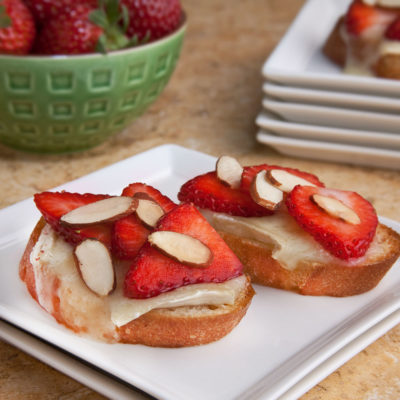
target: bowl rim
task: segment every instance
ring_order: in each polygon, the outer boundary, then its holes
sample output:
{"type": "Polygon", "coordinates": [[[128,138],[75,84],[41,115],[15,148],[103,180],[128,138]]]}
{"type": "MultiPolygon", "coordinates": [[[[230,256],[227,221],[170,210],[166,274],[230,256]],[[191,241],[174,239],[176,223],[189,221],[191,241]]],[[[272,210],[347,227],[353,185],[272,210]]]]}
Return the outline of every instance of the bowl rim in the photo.
{"type": "Polygon", "coordinates": [[[128,53],[132,53],[143,50],[153,47],[157,47],[168,41],[181,34],[186,30],[187,26],[187,17],[186,13],[182,10],[181,20],[177,28],[173,31],[169,33],[165,36],[154,41],[144,44],[136,46],[113,51],[105,54],[99,53],[98,52],[92,53],[81,54],[65,55],[34,55],[32,54],[18,55],[0,54],[0,59],[11,60],[41,60],[52,61],[50,60],[79,59],[98,58],[128,53]]]}

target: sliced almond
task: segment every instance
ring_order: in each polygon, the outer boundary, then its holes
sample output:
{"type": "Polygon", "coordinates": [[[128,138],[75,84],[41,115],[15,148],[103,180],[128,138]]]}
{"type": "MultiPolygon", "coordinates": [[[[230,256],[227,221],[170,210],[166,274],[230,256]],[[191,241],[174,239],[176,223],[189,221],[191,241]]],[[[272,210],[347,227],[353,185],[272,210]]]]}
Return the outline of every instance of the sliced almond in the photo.
{"type": "Polygon", "coordinates": [[[136,210],[136,214],[140,220],[146,227],[153,228],[155,227],[159,219],[165,214],[163,210],[160,205],[155,202],[151,200],[141,198],[137,198],[138,204],[136,210]]]}
{"type": "Polygon", "coordinates": [[[357,213],[343,203],[339,200],[335,198],[321,195],[315,193],[312,197],[313,201],[322,209],[330,215],[337,218],[344,220],[344,221],[354,225],[359,224],[361,221],[357,213]]]}
{"type": "Polygon", "coordinates": [[[267,171],[267,179],[275,186],[284,192],[289,193],[296,185],[311,186],[317,186],[312,183],[302,178],[288,172],[288,171],[276,169],[271,170],[267,171]]]}
{"type": "Polygon", "coordinates": [[[228,156],[221,156],[217,161],[216,166],[216,170],[217,176],[221,181],[225,183],[232,188],[236,189],[240,187],[242,173],[243,169],[239,162],[235,158],[228,156]]]}
{"type": "Polygon", "coordinates": [[[251,196],[256,203],[266,208],[271,210],[275,210],[283,199],[283,192],[279,189],[266,180],[266,171],[262,169],[256,176],[253,181],[251,186],[250,191],[251,196]]]}
{"type": "Polygon", "coordinates": [[[136,201],[131,197],[119,196],[121,197],[112,197],[97,201],[77,208],[67,213],[61,217],[60,222],[75,227],[82,227],[82,226],[105,222],[111,222],[130,214],[136,209],[136,201]]]}
{"type": "Polygon", "coordinates": [[[106,246],[100,241],[93,239],[86,239],[74,248],[74,253],[75,261],[84,282],[91,291],[100,296],[106,296],[114,290],[116,284],[115,277],[115,272],[111,256],[106,246]]]}
{"type": "Polygon", "coordinates": [[[171,231],[159,231],[151,233],[147,238],[151,245],[155,247],[164,254],[188,266],[201,267],[207,267],[211,262],[213,257],[211,251],[208,246],[207,246],[199,240],[191,236],[171,231]]]}

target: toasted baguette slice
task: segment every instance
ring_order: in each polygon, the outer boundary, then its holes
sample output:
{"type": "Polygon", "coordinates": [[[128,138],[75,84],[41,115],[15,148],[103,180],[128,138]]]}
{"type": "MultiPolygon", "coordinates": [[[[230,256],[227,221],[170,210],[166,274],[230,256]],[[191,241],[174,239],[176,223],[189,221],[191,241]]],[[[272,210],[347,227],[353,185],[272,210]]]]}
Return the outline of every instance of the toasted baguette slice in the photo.
{"type": "MultiPolygon", "coordinates": [[[[345,67],[347,55],[349,54],[346,43],[342,36],[341,32],[343,28],[344,17],[341,17],[336,24],[327,39],[322,50],[325,55],[334,63],[343,68],[345,67]]],[[[373,74],[379,77],[391,79],[400,79],[400,54],[384,54],[378,57],[368,57],[376,60],[375,63],[371,66],[373,74]]],[[[368,43],[363,44],[362,39],[357,40],[359,41],[352,41],[352,50],[356,56],[365,57],[368,47],[368,43]]]]}
{"type": "MultiPolygon", "coordinates": [[[[62,258],[63,266],[56,274],[53,267],[46,261],[39,261],[39,266],[35,269],[31,261],[31,254],[45,226],[45,222],[42,218],[33,230],[20,263],[19,272],[21,280],[24,281],[31,296],[61,324],[77,333],[87,335],[93,338],[111,343],[116,342],[164,347],[174,347],[191,346],[203,344],[218,340],[230,332],[240,321],[245,314],[255,293],[248,277],[233,305],[218,305],[186,306],[164,309],[155,309],[120,327],[115,326],[112,322],[107,298],[100,297],[91,292],[84,284],[76,271],[76,267],[70,263],[71,257],[62,258]]],[[[126,263],[117,274],[119,278],[117,286],[122,284],[126,263]]],[[[60,239],[67,252],[72,251],[72,247],[60,239]]]]}
{"type": "MultiPolygon", "coordinates": [[[[400,255],[400,235],[385,225],[379,224],[370,250],[360,263],[353,264],[344,262],[339,259],[337,263],[331,260],[327,263],[300,260],[295,268],[291,270],[283,267],[277,260],[272,257],[273,247],[258,240],[241,237],[232,233],[222,231],[220,225],[218,230],[221,236],[235,253],[245,266],[245,272],[250,275],[252,282],[264,285],[296,292],[305,295],[344,297],[363,293],[370,290],[376,286],[400,255]]],[[[292,242],[293,250],[297,247],[292,242]]]]}

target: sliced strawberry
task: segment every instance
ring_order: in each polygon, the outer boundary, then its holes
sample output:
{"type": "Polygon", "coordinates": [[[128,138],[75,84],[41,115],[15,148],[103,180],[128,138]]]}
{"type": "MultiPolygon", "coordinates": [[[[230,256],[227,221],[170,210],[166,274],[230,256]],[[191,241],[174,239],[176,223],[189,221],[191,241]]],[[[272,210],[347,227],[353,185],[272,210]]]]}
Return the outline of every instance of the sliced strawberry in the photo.
{"type": "MultiPolygon", "coordinates": [[[[120,259],[133,259],[137,254],[139,250],[146,241],[147,237],[151,231],[147,229],[134,213],[115,222],[113,229],[112,244],[113,253],[120,259]]],[[[132,183],[123,190],[122,195],[127,196],[133,196],[138,193],[145,193],[162,207],[165,212],[168,212],[177,206],[174,202],[153,187],[142,183],[132,183]]]]}
{"type": "Polygon", "coordinates": [[[169,212],[178,205],[174,203],[174,202],[164,195],[158,190],[151,186],[143,183],[133,183],[123,189],[122,196],[133,196],[137,193],[144,193],[151,197],[151,199],[158,203],[162,207],[165,212],[169,212]]]}
{"type": "Polygon", "coordinates": [[[222,282],[241,275],[243,266],[235,255],[217,233],[195,207],[190,204],[184,204],[177,207],[163,217],[158,224],[157,231],[173,231],[191,236],[199,240],[212,251],[213,258],[211,264],[206,267],[190,267],[182,264],[163,254],[147,242],[140,251],[125,278],[124,287],[125,296],[133,298],[146,298],[155,296],[182,286],[198,283],[222,282]]]}
{"type": "Polygon", "coordinates": [[[208,209],[217,212],[227,213],[231,215],[247,217],[271,215],[271,211],[259,205],[253,201],[249,194],[238,189],[234,189],[229,187],[223,183],[217,178],[216,173],[213,171],[202,175],[198,176],[188,181],[182,186],[178,195],[179,200],[186,203],[193,203],[200,208],[208,209]]]}
{"type": "Polygon", "coordinates": [[[400,41],[400,18],[398,18],[389,26],[385,34],[385,37],[388,39],[393,40],[400,41]]]}
{"type": "Polygon", "coordinates": [[[247,192],[249,192],[252,183],[255,177],[260,171],[264,170],[268,171],[269,170],[276,169],[283,170],[304,179],[317,186],[324,187],[324,185],[318,178],[318,177],[310,173],[304,172],[297,169],[265,164],[254,166],[244,167],[242,175],[241,184],[241,189],[247,192]]]}
{"type": "Polygon", "coordinates": [[[384,26],[390,24],[392,20],[396,17],[396,12],[392,10],[383,9],[378,7],[370,6],[366,4],[359,0],[356,0],[351,4],[345,17],[345,25],[349,33],[357,36],[367,29],[373,26],[384,25],[384,26]]]}
{"type": "Polygon", "coordinates": [[[114,223],[112,238],[112,246],[113,252],[119,259],[133,259],[137,254],[139,250],[146,241],[147,238],[151,231],[144,226],[135,214],[133,214],[119,220],[114,223]]]}
{"type": "Polygon", "coordinates": [[[315,240],[319,243],[329,252],[338,258],[345,259],[360,257],[364,255],[374,237],[378,221],[374,208],[370,203],[358,194],[354,192],[298,185],[289,193],[286,202],[288,211],[305,231],[311,234],[315,240]],[[311,198],[315,194],[330,197],[338,200],[357,214],[361,222],[354,224],[345,221],[340,218],[330,215],[316,204],[311,198]]]}
{"type": "Polygon", "coordinates": [[[64,192],[43,192],[35,195],[34,200],[37,207],[42,214],[47,223],[68,242],[75,245],[88,238],[94,238],[101,241],[110,248],[111,246],[111,223],[98,224],[78,229],[68,227],[60,223],[60,217],[72,210],[90,203],[110,197],[109,195],[95,194],[86,193],[86,194],[73,193],[62,191],[64,192]]]}

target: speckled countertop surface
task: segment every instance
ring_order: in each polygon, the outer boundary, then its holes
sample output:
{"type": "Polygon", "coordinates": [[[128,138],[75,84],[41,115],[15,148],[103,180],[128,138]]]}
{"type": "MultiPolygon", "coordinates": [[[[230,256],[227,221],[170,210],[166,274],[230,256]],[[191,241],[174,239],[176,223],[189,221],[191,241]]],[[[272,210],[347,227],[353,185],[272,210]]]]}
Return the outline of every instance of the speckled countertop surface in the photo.
{"type": "MultiPolygon", "coordinates": [[[[180,61],[170,83],[155,104],[138,120],[127,129],[93,150],[77,154],[50,156],[24,154],[0,146],[0,208],[5,207],[31,196],[36,192],[51,188],[163,143],[174,143],[214,155],[227,154],[234,155],[244,164],[275,163],[298,168],[318,174],[327,186],[358,191],[372,202],[380,215],[399,220],[400,173],[394,171],[310,161],[282,156],[272,150],[255,142],[255,118],[260,108],[262,95],[260,70],[263,62],[278,42],[302,5],[304,0],[234,0],[227,2],[223,0],[182,0],[190,21],[180,61]]],[[[394,400],[400,398],[400,326],[397,326],[333,373],[302,397],[303,400],[376,400],[394,400]]],[[[103,397],[6,343],[0,341],[0,399],[99,399],[103,397]]]]}

